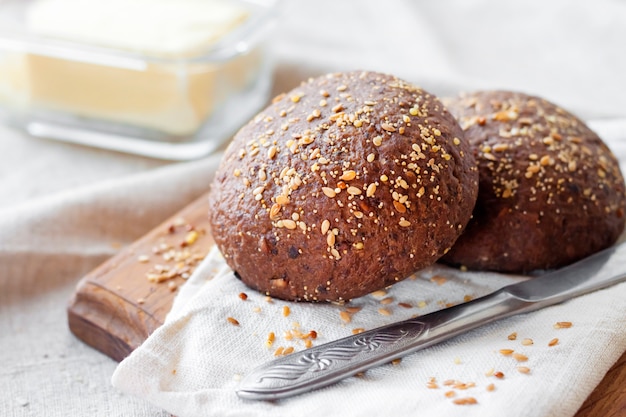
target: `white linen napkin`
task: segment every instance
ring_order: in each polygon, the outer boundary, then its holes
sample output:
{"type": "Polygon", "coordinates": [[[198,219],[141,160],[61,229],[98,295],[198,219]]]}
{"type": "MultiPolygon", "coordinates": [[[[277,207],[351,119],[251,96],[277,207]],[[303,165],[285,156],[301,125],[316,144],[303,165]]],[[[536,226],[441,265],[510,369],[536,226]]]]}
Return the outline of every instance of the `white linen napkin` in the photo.
{"type": "Polygon", "coordinates": [[[508,284],[521,281],[525,277],[487,273],[464,272],[441,265],[428,268],[382,292],[365,296],[344,305],[296,303],[270,299],[242,285],[225,263],[215,248],[182,289],[165,324],[118,366],[112,378],[114,386],[151,402],[180,417],[203,416],[316,416],[409,415],[418,412],[424,416],[501,416],[504,409],[507,416],[572,416],[626,347],[623,326],[626,315],[626,284],[621,284],[532,313],[501,320],[403,358],[399,363],[386,365],[368,371],[362,376],[349,378],[329,387],[285,400],[259,402],[239,399],[235,392],[239,379],[253,368],[273,358],[278,348],[304,349],[308,339],[315,345],[349,335],[357,328],[368,329],[435,310],[486,294],[508,284]],[[554,328],[557,322],[571,322],[571,328],[554,328]],[[276,335],[271,347],[267,342],[270,331],[276,335]],[[314,340],[308,336],[312,330],[318,335],[314,340]]]}

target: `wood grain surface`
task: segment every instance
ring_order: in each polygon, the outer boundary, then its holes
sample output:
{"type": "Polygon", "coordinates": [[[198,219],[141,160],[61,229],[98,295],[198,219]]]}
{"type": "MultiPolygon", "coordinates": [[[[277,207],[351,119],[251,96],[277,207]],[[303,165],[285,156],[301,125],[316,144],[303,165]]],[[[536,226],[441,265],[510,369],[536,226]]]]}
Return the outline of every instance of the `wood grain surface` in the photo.
{"type": "MultiPolygon", "coordinates": [[[[82,341],[119,362],[134,350],[157,328],[161,325],[170,309],[177,290],[182,285],[198,263],[208,252],[213,244],[207,221],[208,204],[206,196],[203,196],[166,221],[129,247],[125,249],[86,276],[80,281],[68,307],[68,318],[70,330],[82,341]]],[[[626,417],[626,356],[625,352],[581,407],[575,417],[626,417]]]]}

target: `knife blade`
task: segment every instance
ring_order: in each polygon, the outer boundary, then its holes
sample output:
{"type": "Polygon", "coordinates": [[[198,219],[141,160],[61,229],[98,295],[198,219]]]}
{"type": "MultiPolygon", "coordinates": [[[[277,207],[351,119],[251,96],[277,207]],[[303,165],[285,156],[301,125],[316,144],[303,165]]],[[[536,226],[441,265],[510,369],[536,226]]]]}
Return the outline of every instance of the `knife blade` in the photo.
{"type": "Polygon", "coordinates": [[[510,285],[483,297],[422,316],[387,325],[278,358],[253,370],[241,380],[236,392],[240,398],[255,400],[272,400],[285,398],[329,385],[342,379],[443,341],[467,331],[503,318],[540,309],[626,280],[626,243],[622,243],[558,270],[516,284],[510,285]]]}

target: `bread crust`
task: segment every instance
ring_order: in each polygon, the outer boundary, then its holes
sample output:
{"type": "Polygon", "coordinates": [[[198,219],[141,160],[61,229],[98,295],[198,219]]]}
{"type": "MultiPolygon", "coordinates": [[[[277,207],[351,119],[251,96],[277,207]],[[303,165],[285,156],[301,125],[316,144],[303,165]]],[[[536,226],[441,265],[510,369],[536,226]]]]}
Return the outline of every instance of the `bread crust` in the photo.
{"type": "Polygon", "coordinates": [[[445,262],[466,266],[471,269],[510,272],[526,272],[559,267],[573,262],[612,245],[623,231],[625,202],[624,180],[617,160],[601,139],[578,118],[560,107],[541,98],[515,92],[501,91],[485,91],[466,94],[444,102],[460,122],[478,163],[480,179],[479,194],[473,218],[463,235],[444,258],[445,262]]]}
{"type": "Polygon", "coordinates": [[[348,300],[385,287],[438,260],[452,245],[468,222],[477,196],[478,178],[475,162],[458,124],[437,98],[411,84],[389,75],[371,72],[334,73],[308,80],[290,92],[275,98],[272,104],[240,130],[227,150],[215,178],[210,195],[211,210],[209,216],[214,238],[227,263],[247,285],[271,296],[287,300],[336,301],[348,300]]]}

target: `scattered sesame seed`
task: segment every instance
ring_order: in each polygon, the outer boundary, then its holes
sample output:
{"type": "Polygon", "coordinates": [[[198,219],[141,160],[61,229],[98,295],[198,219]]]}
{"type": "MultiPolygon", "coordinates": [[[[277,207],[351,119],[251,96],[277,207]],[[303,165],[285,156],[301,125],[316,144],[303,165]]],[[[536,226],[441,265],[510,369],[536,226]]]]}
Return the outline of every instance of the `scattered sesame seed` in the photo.
{"type": "Polygon", "coordinates": [[[430,278],[430,281],[437,284],[438,285],[442,285],[447,282],[448,279],[446,277],[439,275],[435,275],[430,278]]]}
{"type": "Polygon", "coordinates": [[[282,309],[282,314],[285,318],[286,317],[290,315],[290,307],[285,305],[282,309]]]}
{"type": "Polygon", "coordinates": [[[514,350],[512,349],[501,349],[500,348],[499,353],[506,356],[511,355],[513,354],[514,350]]]}
{"type": "Polygon", "coordinates": [[[518,372],[525,374],[531,373],[530,372],[530,368],[523,366],[519,366],[521,367],[517,367],[518,372]]]}
{"type": "Polygon", "coordinates": [[[235,326],[239,326],[240,324],[235,318],[231,317],[227,317],[227,321],[231,324],[235,326]]]}
{"type": "Polygon", "coordinates": [[[465,397],[463,398],[458,398],[453,400],[453,403],[459,405],[470,405],[477,404],[477,400],[473,397],[465,397]]]}
{"type": "Polygon", "coordinates": [[[149,256],[147,255],[141,255],[136,259],[141,263],[147,263],[149,260],[149,256]]]}
{"type": "Polygon", "coordinates": [[[558,338],[553,338],[553,339],[549,341],[548,346],[552,347],[553,346],[554,346],[558,344],[559,340],[558,338]]]}
{"type": "Polygon", "coordinates": [[[199,236],[199,234],[197,231],[193,230],[187,233],[184,240],[186,244],[190,245],[194,244],[197,240],[199,236]]]}
{"type": "Polygon", "coordinates": [[[372,139],[372,143],[376,146],[381,146],[382,142],[382,137],[380,136],[376,136],[372,139]]]}
{"type": "Polygon", "coordinates": [[[378,311],[379,314],[387,316],[390,316],[392,313],[389,309],[385,308],[379,308],[378,311]]]}
{"type": "Polygon", "coordinates": [[[529,338],[526,338],[522,340],[522,345],[523,345],[527,346],[532,345],[534,344],[533,340],[529,338]]]}
{"type": "Polygon", "coordinates": [[[345,323],[350,323],[351,321],[351,315],[346,311],[340,311],[339,315],[340,315],[341,320],[345,323]]]}
{"type": "Polygon", "coordinates": [[[570,322],[557,322],[556,324],[555,322],[554,328],[559,329],[567,328],[571,328],[572,327],[572,323],[570,322]]]}

